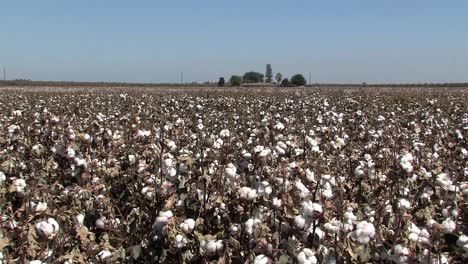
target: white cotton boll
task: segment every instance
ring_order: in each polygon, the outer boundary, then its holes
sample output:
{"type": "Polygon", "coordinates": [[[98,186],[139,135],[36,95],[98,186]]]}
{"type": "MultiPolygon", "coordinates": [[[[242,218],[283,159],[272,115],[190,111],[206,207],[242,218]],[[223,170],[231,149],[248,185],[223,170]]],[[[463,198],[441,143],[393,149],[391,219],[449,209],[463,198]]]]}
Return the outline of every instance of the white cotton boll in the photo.
{"type": "Polygon", "coordinates": [[[99,229],[105,229],[106,227],[106,217],[102,216],[95,221],[95,226],[99,229]]]}
{"type": "Polygon", "coordinates": [[[132,155],[128,155],[128,159],[130,164],[134,164],[136,160],[136,159],[135,155],[131,154],[132,155]]]}
{"type": "Polygon", "coordinates": [[[75,156],[75,150],[73,148],[69,147],[68,147],[66,151],[68,158],[74,158],[75,156]]]}
{"type": "Polygon", "coordinates": [[[316,260],[315,254],[311,249],[305,248],[297,255],[297,257],[296,258],[299,264],[316,264],[317,262],[317,258],[316,260]]]}
{"type": "Polygon", "coordinates": [[[99,252],[97,256],[98,256],[101,261],[105,261],[107,259],[112,257],[112,253],[106,250],[103,250],[99,252]]]}
{"type": "Polygon", "coordinates": [[[306,174],[306,178],[308,181],[312,183],[316,183],[315,176],[314,172],[312,171],[308,168],[305,170],[306,174]]]}
{"type": "Polygon", "coordinates": [[[28,264],[41,264],[46,263],[41,261],[41,260],[33,260],[28,262],[30,263],[28,264]]]}
{"type": "Polygon", "coordinates": [[[240,228],[238,224],[235,224],[231,225],[231,226],[229,230],[229,233],[234,236],[235,235],[240,231],[240,228]]]}
{"type": "Polygon", "coordinates": [[[200,247],[205,251],[211,253],[215,253],[223,249],[223,245],[222,240],[217,240],[211,239],[209,240],[204,240],[200,241],[200,247]]]}
{"type": "Polygon", "coordinates": [[[76,225],[80,227],[83,226],[85,217],[83,214],[79,214],[75,216],[74,216],[73,220],[76,225]]]}
{"type": "Polygon", "coordinates": [[[239,189],[239,194],[242,199],[251,200],[255,199],[257,196],[257,194],[256,190],[252,189],[249,187],[243,187],[239,189]]]}
{"type": "Polygon", "coordinates": [[[305,215],[298,215],[294,218],[294,222],[295,226],[301,229],[304,229],[305,228],[306,220],[304,216],[305,215]]]}
{"type": "Polygon", "coordinates": [[[261,254],[257,256],[256,256],[254,260],[254,264],[268,264],[270,261],[270,259],[266,256],[262,254],[261,254]]]}
{"type": "Polygon", "coordinates": [[[362,244],[365,244],[369,242],[371,238],[373,238],[375,234],[375,228],[372,224],[367,222],[368,221],[362,221],[356,225],[356,229],[351,233],[350,232],[350,237],[355,240],[362,244]]]}
{"type": "Polygon", "coordinates": [[[266,148],[262,150],[259,154],[260,157],[266,157],[270,155],[271,154],[271,150],[268,148],[266,148]]]}
{"type": "Polygon", "coordinates": [[[85,167],[85,168],[87,167],[87,163],[85,159],[75,158],[74,160],[77,166],[80,167],[85,167]]]}
{"type": "Polygon", "coordinates": [[[278,155],[281,156],[285,155],[286,151],[285,153],[285,149],[284,149],[277,145],[276,147],[275,145],[275,150],[278,155]]]}
{"type": "Polygon", "coordinates": [[[172,211],[168,210],[169,211],[161,211],[159,212],[159,216],[168,218],[168,219],[172,217],[173,217],[173,215],[172,211]]]}
{"type": "Polygon", "coordinates": [[[260,220],[256,218],[255,219],[251,218],[247,220],[244,225],[245,229],[248,234],[252,235],[254,226],[257,224],[261,223],[261,220],[260,220]]]}
{"type": "Polygon", "coordinates": [[[275,209],[279,209],[280,208],[282,204],[282,200],[275,197],[274,197],[272,201],[273,206],[275,209]]]}
{"type": "Polygon", "coordinates": [[[47,221],[42,221],[36,224],[35,228],[36,228],[37,233],[41,236],[45,238],[50,238],[54,236],[59,230],[59,226],[55,219],[51,218],[48,218],[47,221]]]}
{"type": "Polygon", "coordinates": [[[305,198],[309,196],[311,193],[309,189],[299,180],[297,180],[295,184],[296,188],[300,191],[299,195],[301,198],[305,198]]]}
{"type": "Polygon", "coordinates": [[[364,173],[364,171],[363,171],[361,166],[357,166],[354,171],[354,175],[357,177],[359,177],[363,175],[364,173]]]}
{"type": "Polygon", "coordinates": [[[183,232],[187,233],[191,233],[195,227],[195,220],[194,220],[190,218],[188,219],[187,219],[179,225],[179,226],[183,232]]]}
{"type": "Polygon", "coordinates": [[[37,212],[43,212],[47,210],[47,203],[41,202],[40,202],[35,206],[34,211],[37,212]]]}
{"type": "Polygon", "coordinates": [[[5,176],[4,172],[0,171],[0,187],[6,180],[6,174],[5,176]]]}
{"type": "Polygon", "coordinates": [[[411,208],[411,205],[409,201],[403,198],[401,198],[400,200],[399,198],[398,204],[399,208],[403,211],[405,211],[411,208]]]}
{"type": "Polygon", "coordinates": [[[312,201],[306,201],[308,202],[303,202],[303,207],[304,215],[308,216],[309,217],[314,217],[321,214],[323,212],[322,207],[320,204],[311,202],[312,201]]]}
{"type": "Polygon", "coordinates": [[[230,132],[228,131],[230,130],[224,129],[220,131],[220,137],[225,138],[231,137],[230,136],[230,132]]]}
{"type": "Polygon", "coordinates": [[[402,156],[400,160],[400,165],[403,169],[404,170],[409,173],[412,172],[413,168],[412,163],[414,159],[411,153],[407,153],[403,155],[402,156]]]}
{"type": "Polygon", "coordinates": [[[226,166],[225,171],[225,176],[231,179],[234,179],[236,175],[237,170],[235,166],[231,163],[230,163],[226,166]]]}
{"type": "Polygon", "coordinates": [[[185,247],[187,243],[187,239],[183,236],[179,234],[177,236],[176,234],[175,241],[175,247],[177,248],[181,248],[185,247]]]}
{"type": "Polygon", "coordinates": [[[284,129],[284,125],[280,122],[277,122],[275,126],[273,127],[277,130],[283,130],[284,129]]]}
{"type": "Polygon", "coordinates": [[[450,218],[448,218],[442,222],[442,226],[444,227],[444,232],[447,233],[452,233],[456,228],[456,223],[450,218]]]}
{"type": "Polygon", "coordinates": [[[164,165],[167,169],[167,167],[171,167],[173,166],[173,162],[171,158],[168,158],[164,160],[164,165]]]}
{"type": "Polygon", "coordinates": [[[461,247],[466,251],[464,252],[468,252],[468,237],[464,235],[461,235],[458,239],[456,243],[457,245],[457,246],[461,247]]]}

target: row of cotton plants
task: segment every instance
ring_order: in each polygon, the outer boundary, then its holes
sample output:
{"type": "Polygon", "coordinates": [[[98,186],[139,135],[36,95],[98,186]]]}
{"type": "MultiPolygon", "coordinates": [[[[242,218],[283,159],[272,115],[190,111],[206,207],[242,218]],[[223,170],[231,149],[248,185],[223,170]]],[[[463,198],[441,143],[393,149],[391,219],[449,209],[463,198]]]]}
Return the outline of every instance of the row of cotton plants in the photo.
{"type": "Polygon", "coordinates": [[[0,258],[3,263],[354,263],[461,263],[468,258],[468,144],[468,103],[465,90],[433,89],[429,92],[412,89],[392,91],[368,88],[363,90],[331,89],[260,91],[137,90],[56,92],[6,91],[0,95],[0,258]]]}

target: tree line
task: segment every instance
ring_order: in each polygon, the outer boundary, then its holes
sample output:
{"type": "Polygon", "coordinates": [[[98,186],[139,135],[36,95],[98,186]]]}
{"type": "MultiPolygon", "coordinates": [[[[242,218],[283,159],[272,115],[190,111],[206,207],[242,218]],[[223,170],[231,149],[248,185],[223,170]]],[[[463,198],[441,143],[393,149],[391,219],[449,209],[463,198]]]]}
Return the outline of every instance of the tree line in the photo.
{"type": "MultiPolygon", "coordinates": [[[[229,80],[229,84],[232,86],[239,86],[243,84],[260,83],[274,84],[273,79],[273,72],[271,64],[267,64],[266,67],[265,75],[261,73],[255,71],[251,71],[247,72],[242,76],[236,75],[232,75],[229,80]]],[[[305,77],[301,74],[296,74],[289,79],[287,78],[283,78],[283,76],[279,71],[275,76],[275,80],[277,85],[285,87],[296,86],[306,86],[306,81],[305,77]]],[[[224,77],[220,77],[218,81],[218,86],[225,86],[226,82],[224,77]]]]}

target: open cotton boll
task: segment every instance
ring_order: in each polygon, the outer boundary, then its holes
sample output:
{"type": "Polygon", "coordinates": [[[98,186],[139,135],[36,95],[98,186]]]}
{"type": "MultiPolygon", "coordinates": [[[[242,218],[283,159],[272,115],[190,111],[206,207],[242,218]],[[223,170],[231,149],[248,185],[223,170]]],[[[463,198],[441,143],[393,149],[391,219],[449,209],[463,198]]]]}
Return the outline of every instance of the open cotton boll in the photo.
{"type": "Polygon", "coordinates": [[[257,193],[255,189],[251,189],[250,187],[243,187],[239,189],[239,195],[242,199],[251,200],[255,199],[257,197],[257,193]]]}
{"type": "Polygon", "coordinates": [[[323,213],[322,207],[320,204],[311,202],[312,201],[306,201],[308,202],[303,202],[303,211],[305,216],[311,217],[315,217],[323,213]]]}
{"type": "Polygon", "coordinates": [[[400,160],[400,165],[403,169],[404,170],[409,173],[413,171],[413,167],[412,164],[413,160],[413,156],[411,153],[407,153],[403,155],[402,156],[400,160]]]}
{"type": "Polygon", "coordinates": [[[207,240],[202,240],[200,241],[200,245],[201,249],[209,253],[215,253],[223,249],[223,245],[222,240],[209,239],[207,240]]]}
{"type": "Polygon", "coordinates": [[[308,168],[305,170],[306,174],[306,179],[311,183],[316,183],[315,176],[314,172],[312,171],[308,168]]]}
{"type": "Polygon", "coordinates": [[[112,257],[112,253],[111,252],[106,250],[103,250],[99,252],[97,256],[98,256],[98,258],[102,261],[104,261],[112,257]]]}
{"type": "Polygon", "coordinates": [[[0,171],[0,187],[6,180],[6,176],[4,172],[0,171]]]}
{"type": "Polygon", "coordinates": [[[272,201],[273,206],[275,209],[279,209],[280,208],[282,204],[282,200],[275,197],[274,197],[272,201]]]}
{"type": "Polygon", "coordinates": [[[309,196],[311,193],[309,189],[302,183],[300,179],[296,181],[295,185],[296,187],[299,191],[300,192],[299,195],[301,198],[305,198],[309,196]]]}
{"type": "Polygon", "coordinates": [[[301,229],[304,229],[306,226],[306,219],[304,215],[298,215],[294,218],[294,222],[295,226],[301,229]]]}
{"type": "Polygon", "coordinates": [[[230,132],[228,131],[230,130],[224,129],[220,131],[220,137],[225,138],[231,137],[230,136],[230,132]]]}
{"type": "Polygon", "coordinates": [[[270,259],[266,256],[262,254],[258,255],[257,255],[254,260],[254,264],[266,264],[270,263],[270,259]]]}
{"type": "Polygon", "coordinates": [[[251,218],[247,220],[244,225],[245,227],[246,232],[251,235],[253,232],[254,226],[261,223],[261,220],[256,218],[255,219],[251,218]]]}
{"type": "Polygon", "coordinates": [[[73,220],[75,224],[76,225],[80,227],[83,226],[85,217],[84,214],[79,214],[75,216],[74,216],[73,220]]]}
{"type": "Polygon", "coordinates": [[[15,179],[13,182],[13,184],[16,188],[16,192],[19,193],[24,193],[25,189],[27,185],[24,179],[15,179]]]}
{"type": "Polygon", "coordinates": [[[179,234],[177,236],[176,234],[175,241],[175,247],[177,248],[181,248],[185,247],[187,243],[187,239],[183,236],[179,234]]]}
{"type": "Polygon", "coordinates": [[[444,226],[444,232],[447,233],[452,233],[456,228],[456,223],[450,218],[446,218],[442,223],[443,228],[444,226]]]}
{"type": "Polygon", "coordinates": [[[468,237],[464,235],[461,235],[458,239],[456,243],[457,243],[457,246],[461,247],[465,250],[464,251],[468,253],[468,237]]]}
{"type": "Polygon", "coordinates": [[[59,225],[56,220],[52,218],[48,218],[46,221],[42,221],[38,223],[37,223],[35,227],[38,234],[44,238],[52,238],[59,230],[59,225]]]}
{"type": "Polygon", "coordinates": [[[314,264],[318,263],[315,254],[312,250],[308,248],[304,248],[297,256],[296,258],[299,264],[314,264]]]}
{"type": "Polygon", "coordinates": [[[195,220],[194,220],[190,218],[183,221],[179,226],[183,232],[187,233],[191,233],[195,227],[195,220]]]}
{"type": "Polygon", "coordinates": [[[34,260],[27,262],[30,264],[41,264],[46,263],[41,261],[41,260],[34,260]]]}
{"type": "Polygon", "coordinates": [[[95,226],[99,229],[105,229],[106,227],[106,217],[102,216],[95,221],[95,226]]]}
{"type": "Polygon", "coordinates": [[[237,170],[235,166],[231,163],[230,162],[227,166],[226,164],[225,172],[225,176],[231,179],[234,179],[236,175],[237,170]]]}
{"type": "Polygon", "coordinates": [[[41,202],[40,202],[36,205],[34,205],[34,209],[32,209],[36,212],[43,212],[47,210],[47,203],[41,202]]]}
{"type": "Polygon", "coordinates": [[[365,244],[369,242],[371,238],[373,238],[375,234],[375,228],[372,224],[367,222],[368,221],[361,221],[363,222],[359,222],[356,226],[356,229],[348,235],[352,238],[352,239],[362,244],[365,244]]]}
{"type": "Polygon", "coordinates": [[[403,198],[402,198],[400,199],[399,199],[398,203],[398,207],[401,209],[399,210],[406,211],[411,208],[411,205],[409,201],[403,198]]]}

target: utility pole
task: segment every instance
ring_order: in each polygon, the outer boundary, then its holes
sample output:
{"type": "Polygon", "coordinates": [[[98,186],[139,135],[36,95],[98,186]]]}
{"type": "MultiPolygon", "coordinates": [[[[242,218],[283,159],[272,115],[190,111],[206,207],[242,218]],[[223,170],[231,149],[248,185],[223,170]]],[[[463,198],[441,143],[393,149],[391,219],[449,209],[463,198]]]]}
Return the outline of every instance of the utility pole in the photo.
{"type": "Polygon", "coordinates": [[[6,81],[6,68],[4,66],[4,81],[6,81]]]}
{"type": "Polygon", "coordinates": [[[183,72],[181,72],[180,79],[180,83],[183,84],[183,72]]]}
{"type": "Polygon", "coordinates": [[[309,72],[309,86],[311,83],[311,72],[309,72]]]}

